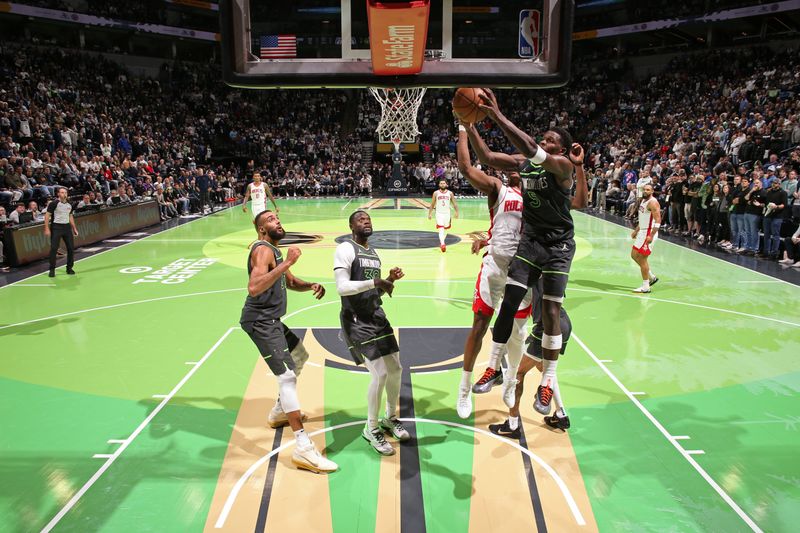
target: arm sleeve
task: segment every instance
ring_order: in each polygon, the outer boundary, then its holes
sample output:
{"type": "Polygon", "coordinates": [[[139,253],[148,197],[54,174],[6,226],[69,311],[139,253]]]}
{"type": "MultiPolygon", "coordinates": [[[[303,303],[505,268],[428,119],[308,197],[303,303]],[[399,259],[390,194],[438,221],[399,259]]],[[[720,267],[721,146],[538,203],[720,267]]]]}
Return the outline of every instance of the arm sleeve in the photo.
{"type": "Polygon", "coordinates": [[[375,287],[373,280],[355,281],[350,280],[350,275],[351,265],[355,258],[355,252],[352,246],[347,243],[341,243],[337,247],[334,257],[334,269],[337,291],[340,296],[349,296],[365,292],[375,287]]]}

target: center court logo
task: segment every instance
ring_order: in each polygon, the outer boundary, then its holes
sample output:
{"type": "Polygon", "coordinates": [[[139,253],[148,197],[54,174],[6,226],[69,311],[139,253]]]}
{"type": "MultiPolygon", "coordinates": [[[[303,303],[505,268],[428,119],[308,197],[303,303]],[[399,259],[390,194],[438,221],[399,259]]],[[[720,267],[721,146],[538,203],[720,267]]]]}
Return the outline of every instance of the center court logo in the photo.
{"type": "Polygon", "coordinates": [[[219,260],[215,258],[191,259],[181,258],[154,271],[152,267],[144,266],[134,266],[121,269],[119,272],[125,274],[139,274],[150,272],[149,274],[132,282],[132,284],[151,283],[174,284],[184,283],[219,260]]]}

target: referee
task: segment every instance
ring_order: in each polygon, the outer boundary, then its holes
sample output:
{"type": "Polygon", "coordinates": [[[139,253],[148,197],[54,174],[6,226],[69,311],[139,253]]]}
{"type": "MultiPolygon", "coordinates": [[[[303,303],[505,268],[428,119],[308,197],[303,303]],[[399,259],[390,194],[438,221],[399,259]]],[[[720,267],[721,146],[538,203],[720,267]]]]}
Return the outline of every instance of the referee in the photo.
{"type": "Polygon", "coordinates": [[[66,271],[70,276],[75,274],[73,269],[74,259],[74,243],[73,236],[79,236],[72,211],[72,206],[68,200],[67,189],[62,187],[58,191],[58,199],[50,202],[45,213],[44,234],[50,237],[51,243],[49,257],[49,277],[55,277],[56,259],[58,248],[61,240],[64,240],[67,250],[67,262],[66,271]]]}

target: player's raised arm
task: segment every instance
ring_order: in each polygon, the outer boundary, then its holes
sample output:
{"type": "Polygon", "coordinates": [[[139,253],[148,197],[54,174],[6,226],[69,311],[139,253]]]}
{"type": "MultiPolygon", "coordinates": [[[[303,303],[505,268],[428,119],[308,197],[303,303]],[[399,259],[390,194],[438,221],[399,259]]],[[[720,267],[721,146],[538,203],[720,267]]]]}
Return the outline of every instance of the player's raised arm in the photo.
{"type": "MultiPolygon", "coordinates": [[[[540,165],[546,170],[553,173],[560,178],[561,184],[565,186],[571,186],[571,178],[573,171],[573,165],[565,155],[549,153],[536,142],[534,138],[521,130],[502,114],[497,103],[496,97],[490,89],[484,89],[484,93],[480,96],[484,103],[479,106],[496,123],[519,152],[534,163],[540,165]]],[[[564,146],[564,154],[568,151],[570,147],[564,146]]]]}
{"type": "Polygon", "coordinates": [[[264,292],[274,285],[281,277],[297,260],[300,255],[300,250],[291,246],[288,251],[286,260],[276,267],[275,253],[267,246],[261,246],[254,252],[253,259],[253,268],[250,275],[248,286],[248,295],[255,297],[264,292]]]}
{"type": "Polygon", "coordinates": [[[501,185],[500,180],[487,174],[476,168],[471,163],[468,142],[468,128],[475,128],[471,124],[466,126],[459,125],[457,148],[457,161],[459,170],[466,178],[475,189],[487,195],[497,195],[501,185]]]}
{"type": "Polygon", "coordinates": [[[572,198],[571,209],[580,209],[585,208],[588,204],[589,191],[583,165],[584,159],[584,151],[579,143],[573,143],[569,156],[575,168],[575,182],[576,184],[574,197],[572,198]]]}
{"type": "Polygon", "coordinates": [[[473,124],[465,124],[464,126],[467,130],[469,141],[472,148],[476,153],[481,164],[485,166],[507,171],[517,171],[525,160],[524,156],[507,154],[500,152],[491,151],[482,138],[473,124]]]}

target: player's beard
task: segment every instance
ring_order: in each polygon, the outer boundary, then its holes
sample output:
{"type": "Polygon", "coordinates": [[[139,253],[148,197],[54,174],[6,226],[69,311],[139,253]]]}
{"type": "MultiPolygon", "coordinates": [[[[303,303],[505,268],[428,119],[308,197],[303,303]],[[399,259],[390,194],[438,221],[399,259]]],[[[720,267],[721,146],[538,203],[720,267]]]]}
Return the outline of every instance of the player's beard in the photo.
{"type": "Polygon", "coordinates": [[[365,240],[372,235],[373,231],[374,230],[370,227],[366,228],[363,228],[359,231],[358,236],[361,239],[365,240]]]}
{"type": "Polygon", "coordinates": [[[278,241],[285,237],[286,233],[284,229],[281,226],[280,228],[276,228],[268,230],[268,236],[275,241],[278,241]]]}

